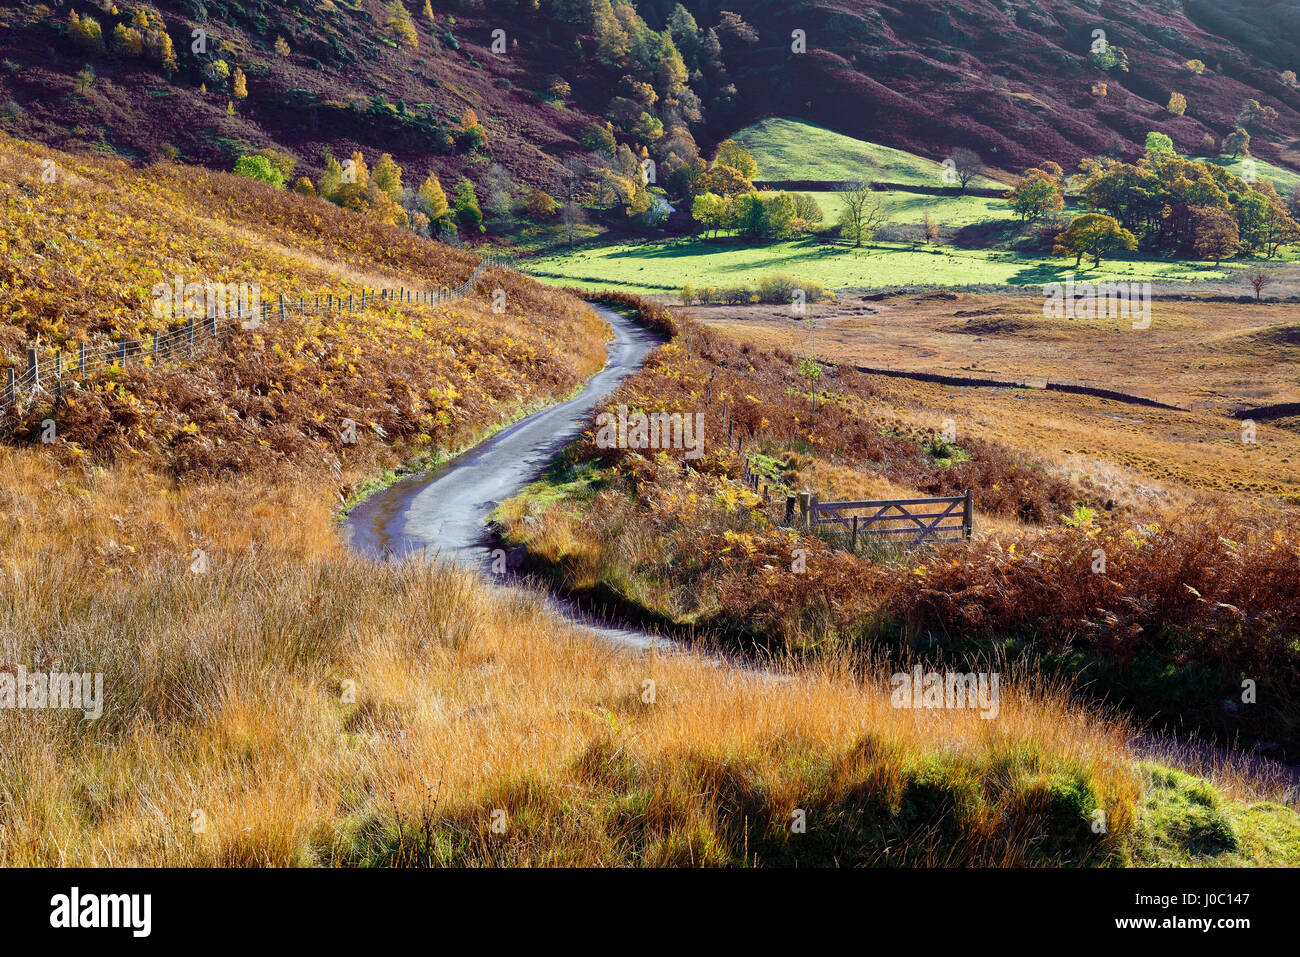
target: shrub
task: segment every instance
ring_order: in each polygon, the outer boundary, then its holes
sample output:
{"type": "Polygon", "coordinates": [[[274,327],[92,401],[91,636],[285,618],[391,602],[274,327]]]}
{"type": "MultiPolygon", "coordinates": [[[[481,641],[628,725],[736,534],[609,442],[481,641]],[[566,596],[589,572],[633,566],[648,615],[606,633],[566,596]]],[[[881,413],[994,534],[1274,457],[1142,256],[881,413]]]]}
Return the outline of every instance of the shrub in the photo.
{"type": "Polygon", "coordinates": [[[296,160],[289,154],[269,148],[256,150],[253,155],[264,157],[276,169],[280,172],[283,179],[286,183],[292,178],[296,165],[296,160]]]}
{"type": "Polygon", "coordinates": [[[284,183],[284,176],[265,156],[257,155],[242,155],[237,161],[234,168],[234,174],[269,183],[282,189],[284,183]]]}
{"type": "Polygon", "coordinates": [[[119,23],[113,30],[113,49],[115,53],[139,57],[143,51],[144,42],[141,33],[133,27],[129,27],[119,23]]]}
{"type": "Polygon", "coordinates": [[[462,178],[457,183],[454,190],[454,205],[457,221],[464,231],[472,233],[482,233],[486,229],[483,225],[483,215],[472,182],[466,178],[462,178]]]}
{"type": "Polygon", "coordinates": [[[746,284],[737,284],[720,289],[719,297],[722,302],[729,305],[736,305],[747,304],[754,300],[755,296],[750,286],[746,284]]]}
{"type": "Polygon", "coordinates": [[[101,27],[98,21],[90,17],[80,17],[74,10],[69,16],[68,31],[69,38],[85,52],[94,55],[103,54],[105,50],[105,45],[101,27]]]}

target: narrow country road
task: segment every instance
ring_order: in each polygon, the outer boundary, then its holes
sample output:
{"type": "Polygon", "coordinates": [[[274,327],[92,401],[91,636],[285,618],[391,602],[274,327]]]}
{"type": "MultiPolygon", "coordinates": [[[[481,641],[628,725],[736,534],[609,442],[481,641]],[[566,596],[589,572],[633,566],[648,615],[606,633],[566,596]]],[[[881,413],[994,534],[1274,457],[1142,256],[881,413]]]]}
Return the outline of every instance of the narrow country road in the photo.
{"type": "MultiPolygon", "coordinates": [[[[491,563],[491,538],[485,523],[493,508],[537,478],[565,446],[575,440],[598,403],[641,366],[649,352],[663,342],[660,337],[610,309],[594,306],[613,329],[614,339],[607,345],[609,360],[575,398],[522,419],[433,472],[415,475],[371,496],[355,507],[344,524],[352,548],[377,558],[400,557],[418,551],[488,573],[491,563]]],[[[608,637],[640,648],[662,642],[641,631],[602,626],[558,596],[551,601],[561,613],[608,637]]]]}

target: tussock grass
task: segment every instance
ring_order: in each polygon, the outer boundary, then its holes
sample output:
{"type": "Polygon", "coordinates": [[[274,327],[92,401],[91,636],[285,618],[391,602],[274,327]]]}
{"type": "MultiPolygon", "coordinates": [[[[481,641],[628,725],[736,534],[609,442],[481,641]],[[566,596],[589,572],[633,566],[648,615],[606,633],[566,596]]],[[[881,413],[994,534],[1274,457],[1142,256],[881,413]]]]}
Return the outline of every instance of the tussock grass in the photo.
{"type": "Polygon", "coordinates": [[[687,655],[629,654],[551,618],[531,594],[491,591],[466,573],[413,561],[378,566],[348,553],[330,525],[329,473],[269,486],[255,500],[242,480],[178,484],[124,466],[81,476],[32,450],[0,451],[4,561],[0,568],[0,627],[11,663],[105,672],[107,708],[99,722],[58,711],[0,711],[0,816],[5,864],[297,865],[319,863],[464,864],[1096,863],[1121,859],[1144,790],[1126,755],[1127,732],[1024,676],[1003,693],[1000,719],[984,721],[974,712],[915,712],[892,708],[882,679],[843,659],[783,678],[687,655]],[[191,573],[191,545],[199,540],[211,551],[208,574],[191,573]],[[1093,836],[1082,812],[1105,809],[1109,833],[1093,836]],[[510,823],[504,836],[491,832],[491,812],[500,808],[510,823]],[[796,808],[807,814],[806,834],[788,828],[796,808]],[[655,682],[655,703],[642,701],[647,678],[655,682]],[[207,829],[191,830],[198,810],[207,829]]]}
{"type": "MultiPolygon", "coordinates": [[[[678,623],[714,628],[749,646],[776,647],[799,655],[931,645],[961,661],[973,650],[1010,646],[1053,672],[1078,676],[1098,698],[1119,702],[1167,731],[1262,746],[1283,759],[1298,749],[1294,687],[1300,682],[1300,610],[1293,598],[1300,567],[1300,541],[1275,515],[1201,504],[1185,516],[1150,508],[1106,515],[1102,490],[994,441],[964,436],[958,446],[938,449],[933,433],[909,424],[871,377],[843,371],[822,381],[815,403],[794,356],[781,350],[761,351],[678,317],[676,338],[647,357],[646,367],[612,395],[604,407],[704,414],[705,455],[687,460],[682,450],[638,451],[597,447],[594,428],[569,454],[570,466],[596,463],[604,469],[601,487],[557,503],[555,495],[531,492],[499,513],[504,529],[559,586],[678,623]],[[828,502],[878,494],[957,495],[975,489],[978,533],[974,541],[857,558],[823,536],[780,525],[787,489],[811,490],[828,502]],[[767,504],[738,480],[747,454],[767,462],[777,501],[767,504]],[[1246,679],[1267,693],[1240,705],[1246,679]],[[795,552],[805,554],[804,569],[794,571],[795,552]]],[[[558,470],[547,483],[566,480],[558,470]]]]}

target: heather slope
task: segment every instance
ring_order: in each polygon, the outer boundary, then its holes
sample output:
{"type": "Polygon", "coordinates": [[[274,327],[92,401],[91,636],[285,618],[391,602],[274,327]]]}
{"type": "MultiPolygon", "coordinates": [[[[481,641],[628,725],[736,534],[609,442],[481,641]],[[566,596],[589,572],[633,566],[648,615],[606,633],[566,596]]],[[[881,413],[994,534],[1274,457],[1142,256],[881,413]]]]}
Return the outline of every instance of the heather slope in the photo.
{"type": "MultiPolygon", "coordinates": [[[[401,164],[428,162],[445,180],[465,174],[480,183],[494,161],[521,181],[554,189],[561,183],[560,158],[584,154],[583,133],[593,120],[614,119],[621,140],[663,162],[682,143],[636,135],[625,77],[647,82],[660,70],[631,64],[646,38],[617,26],[599,4],[570,0],[491,4],[442,0],[428,7],[377,2],[250,4],[164,0],[148,8],[172,37],[178,68],[170,75],[147,49],[143,56],[113,53],[110,30],[137,11],[126,7],[115,17],[88,3],[57,9],[29,3],[4,11],[0,39],[0,123],[9,132],[65,148],[113,152],[134,161],[153,159],[172,147],[187,161],[228,170],[241,150],[270,145],[289,151],[313,178],[323,166],[322,150],[392,152],[401,164]],[[88,52],[68,37],[68,9],[102,19],[109,53],[88,52]],[[486,147],[468,149],[459,139],[465,109],[474,109],[486,132],[486,147]],[[213,69],[217,59],[245,73],[248,96],[241,99],[213,69]],[[205,55],[189,52],[193,29],[206,29],[214,47],[205,55]],[[394,8],[406,11],[413,45],[392,26],[394,8]],[[492,48],[494,30],[504,30],[505,50],[492,48]]],[[[1081,157],[1103,153],[1137,154],[1148,130],[1166,131],[1183,152],[1201,154],[1231,131],[1245,102],[1255,99],[1278,114],[1252,126],[1255,154],[1295,169],[1300,92],[1283,78],[1300,66],[1287,6],[1115,3],[1004,4],[988,0],[878,2],[874,0],[760,0],[744,5],[740,26],[705,0],[685,0],[698,30],[677,33],[691,95],[643,105],[669,128],[681,118],[704,150],[736,129],[765,116],[795,115],[845,134],[940,160],[956,147],[974,148],[991,166],[1014,172],[1049,158],[1070,169],[1081,157]],[[1123,54],[1128,68],[1097,65],[1091,53],[1097,29],[1123,54]],[[1187,97],[1184,116],[1165,109],[1174,91],[1187,97]],[[806,34],[807,53],[791,50],[794,30],[806,34]]],[[[635,6],[649,29],[669,26],[673,0],[641,0],[635,6]]]]}

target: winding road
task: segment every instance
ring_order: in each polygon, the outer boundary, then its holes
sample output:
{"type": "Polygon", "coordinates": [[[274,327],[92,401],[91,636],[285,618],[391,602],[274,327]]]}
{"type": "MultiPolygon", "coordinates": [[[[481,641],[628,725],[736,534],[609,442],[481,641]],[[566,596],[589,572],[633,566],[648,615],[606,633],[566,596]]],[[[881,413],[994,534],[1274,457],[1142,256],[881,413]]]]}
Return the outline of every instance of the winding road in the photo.
{"type": "MultiPolygon", "coordinates": [[[[398,558],[417,552],[479,570],[488,578],[494,545],[486,523],[493,508],[537,479],[563,448],[576,439],[599,402],[642,365],[648,353],[663,342],[662,338],[607,307],[593,306],[613,330],[606,367],[589,379],[578,396],[522,419],[434,471],[415,475],[367,498],[353,509],[344,525],[352,549],[379,559],[398,558]]],[[[673,644],[644,632],[604,625],[563,599],[552,595],[550,602],[556,610],[603,636],[634,647],[667,646],[673,644]]]]}

